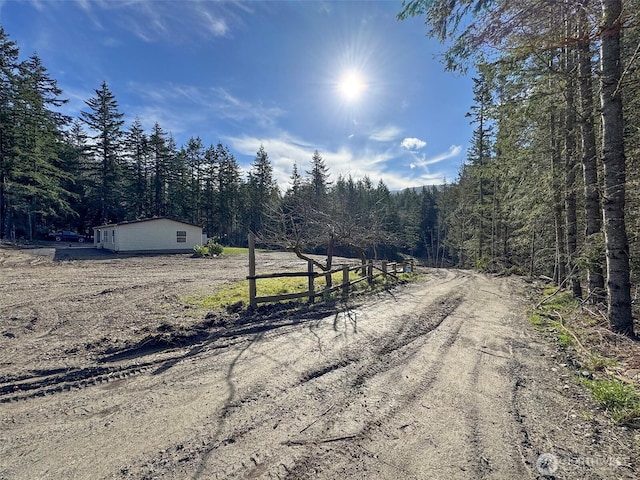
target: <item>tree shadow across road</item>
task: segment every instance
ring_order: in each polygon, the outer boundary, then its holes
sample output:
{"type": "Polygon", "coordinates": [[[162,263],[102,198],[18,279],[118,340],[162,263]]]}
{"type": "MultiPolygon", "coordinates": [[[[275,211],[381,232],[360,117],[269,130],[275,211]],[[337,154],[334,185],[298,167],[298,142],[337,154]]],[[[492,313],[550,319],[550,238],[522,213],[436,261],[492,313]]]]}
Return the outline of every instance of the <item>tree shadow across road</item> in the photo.
{"type": "Polygon", "coordinates": [[[244,310],[238,313],[230,314],[226,312],[210,312],[204,320],[188,327],[161,324],[155,331],[136,342],[120,347],[112,347],[105,350],[99,363],[112,363],[129,360],[137,359],[159,353],[188,348],[189,350],[162,361],[154,374],[163,373],[182,360],[196,355],[207,348],[224,348],[237,342],[224,342],[241,337],[249,339],[255,335],[262,334],[269,331],[319,320],[328,316],[336,316],[345,309],[345,305],[338,303],[309,306],[273,305],[244,310]]]}

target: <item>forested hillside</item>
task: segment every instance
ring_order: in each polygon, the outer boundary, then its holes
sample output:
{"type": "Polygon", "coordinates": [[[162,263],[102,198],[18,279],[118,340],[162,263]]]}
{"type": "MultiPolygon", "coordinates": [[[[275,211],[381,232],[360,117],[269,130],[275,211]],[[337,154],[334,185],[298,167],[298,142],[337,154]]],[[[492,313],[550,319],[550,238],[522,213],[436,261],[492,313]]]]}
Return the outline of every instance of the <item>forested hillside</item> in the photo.
{"type": "Polygon", "coordinates": [[[0,236],[34,239],[56,226],[84,230],[96,224],[165,215],[204,226],[206,233],[227,244],[243,244],[252,230],[263,243],[301,251],[342,249],[382,258],[402,252],[416,255],[437,266],[457,266],[549,277],[591,302],[607,302],[612,329],[633,336],[632,299],[639,283],[638,258],[640,247],[640,166],[636,160],[640,151],[640,41],[638,0],[537,0],[527,3],[496,0],[414,0],[405,2],[400,17],[418,16],[426,20],[425,33],[442,39],[448,46],[444,56],[445,68],[474,71],[474,104],[469,106],[468,120],[475,127],[465,162],[455,183],[393,193],[378,179],[332,176],[318,151],[293,166],[286,192],[276,186],[268,153],[258,144],[255,159],[246,176],[228,148],[221,144],[207,146],[196,136],[180,147],[158,123],[147,133],[138,120],[126,126],[116,98],[105,82],[95,90],[80,118],[71,119],[57,112],[65,97],[36,55],[20,62],[18,46],[0,30],[0,236]]]}

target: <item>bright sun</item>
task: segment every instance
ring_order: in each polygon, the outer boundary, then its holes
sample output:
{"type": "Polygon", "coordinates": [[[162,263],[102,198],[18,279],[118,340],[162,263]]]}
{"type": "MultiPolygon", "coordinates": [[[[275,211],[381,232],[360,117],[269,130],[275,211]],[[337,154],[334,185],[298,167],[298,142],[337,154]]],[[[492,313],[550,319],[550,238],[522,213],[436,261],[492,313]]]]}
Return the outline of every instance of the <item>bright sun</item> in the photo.
{"type": "Polygon", "coordinates": [[[353,72],[349,72],[342,77],[339,83],[339,88],[340,92],[345,99],[349,101],[352,101],[357,99],[365,89],[365,85],[361,78],[357,73],[353,72]]]}

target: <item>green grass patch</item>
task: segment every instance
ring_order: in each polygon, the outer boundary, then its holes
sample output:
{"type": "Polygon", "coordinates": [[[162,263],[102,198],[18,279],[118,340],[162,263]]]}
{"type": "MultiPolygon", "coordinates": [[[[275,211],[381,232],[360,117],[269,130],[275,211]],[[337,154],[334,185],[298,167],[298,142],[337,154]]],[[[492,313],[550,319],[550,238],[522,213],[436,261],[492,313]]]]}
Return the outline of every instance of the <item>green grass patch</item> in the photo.
{"type": "Polygon", "coordinates": [[[568,332],[566,327],[559,321],[544,314],[538,313],[529,314],[529,322],[539,330],[547,332],[553,337],[560,347],[565,348],[574,347],[576,346],[576,342],[572,335],[568,332]]]}
{"type": "MultiPolygon", "coordinates": [[[[247,255],[248,257],[248,252],[249,252],[248,248],[240,247],[229,247],[225,246],[224,248],[223,246],[223,255],[247,255]]],[[[258,253],[262,250],[257,250],[258,253]]]]}
{"type": "Polygon", "coordinates": [[[633,386],[620,381],[616,379],[580,379],[580,382],[590,390],[593,397],[611,416],[616,422],[623,423],[635,420],[640,419],[640,397],[637,391],[633,386]]]}
{"type": "MultiPolygon", "coordinates": [[[[185,300],[190,305],[207,309],[222,309],[240,302],[249,305],[249,281],[245,280],[225,285],[210,295],[199,297],[190,297],[185,300]]],[[[265,297],[304,292],[308,290],[308,277],[284,277],[282,278],[258,279],[256,283],[256,292],[258,297],[265,297]]],[[[376,289],[383,287],[392,282],[390,278],[384,280],[379,276],[371,287],[365,279],[350,287],[350,293],[376,289]]],[[[316,295],[321,295],[326,286],[326,279],[323,275],[315,278],[314,283],[314,290],[316,295]]],[[[337,272],[332,275],[332,285],[336,287],[342,284],[343,272],[337,272]]],[[[399,274],[398,278],[402,281],[409,281],[418,276],[414,274],[399,274]]],[[[362,277],[354,272],[350,272],[349,276],[350,282],[362,278],[362,277]]],[[[341,294],[341,288],[332,293],[330,298],[338,298],[341,294]]],[[[306,301],[303,297],[297,301],[306,301]]]]}
{"type": "Polygon", "coordinates": [[[612,357],[616,350],[607,347],[606,339],[596,329],[601,320],[598,316],[588,315],[580,308],[579,302],[570,292],[551,287],[540,290],[543,296],[529,315],[528,319],[544,336],[553,341],[572,358],[582,371],[599,372],[596,379],[592,374],[587,378],[576,378],[577,382],[587,387],[595,400],[609,415],[615,422],[640,424],[640,391],[635,385],[622,381],[609,373],[608,369],[619,364],[618,360],[612,357]]]}
{"type": "Polygon", "coordinates": [[[578,306],[579,302],[570,292],[563,291],[558,293],[551,297],[540,306],[540,310],[548,312],[553,311],[564,312],[568,312],[572,311],[578,306]]]}
{"type": "Polygon", "coordinates": [[[590,370],[597,371],[602,371],[607,368],[611,368],[617,366],[619,362],[612,358],[605,357],[596,353],[590,355],[587,362],[587,366],[590,370]]]}
{"type": "Polygon", "coordinates": [[[543,327],[547,325],[548,323],[548,318],[545,317],[537,313],[534,313],[529,316],[529,320],[534,326],[539,327],[543,327]]]}
{"type": "Polygon", "coordinates": [[[222,309],[240,302],[248,303],[249,296],[248,292],[249,288],[249,284],[248,280],[244,280],[226,285],[210,295],[195,297],[188,297],[185,302],[193,306],[211,310],[222,309]]]}
{"type": "Polygon", "coordinates": [[[568,330],[576,334],[576,329],[571,326],[568,327],[563,324],[562,318],[571,314],[577,308],[579,303],[570,292],[564,291],[558,291],[557,288],[548,287],[543,290],[544,297],[537,307],[529,316],[529,320],[537,329],[547,331],[556,341],[561,348],[576,347],[576,340],[568,330]]]}
{"type": "Polygon", "coordinates": [[[572,347],[576,345],[575,338],[574,340],[573,336],[568,333],[564,331],[560,331],[557,335],[557,340],[559,345],[564,348],[572,347]]]}

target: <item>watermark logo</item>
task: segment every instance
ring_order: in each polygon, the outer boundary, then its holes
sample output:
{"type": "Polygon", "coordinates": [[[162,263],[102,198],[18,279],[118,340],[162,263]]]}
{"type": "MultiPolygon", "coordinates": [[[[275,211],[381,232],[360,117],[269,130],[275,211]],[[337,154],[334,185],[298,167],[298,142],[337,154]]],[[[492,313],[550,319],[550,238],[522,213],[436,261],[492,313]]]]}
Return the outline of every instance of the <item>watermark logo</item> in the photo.
{"type": "Polygon", "coordinates": [[[564,456],[559,456],[549,453],[542,453],[537,459],[535,464],[538,472],[544,476],[552,477],[557,471],[562,464],[563,471],[581,471],[585,469],[603,468],[610,469],[614,469],[619,468],[625,465],[629,465],[630,461],[629,457],[615,456],[578,456],[574,455],[564,456]]]}
{"type": "Polygon", "coordinates": [[[538,458],[536,462],[536,467],[539,473],[545,476],[551,476],[557,471],[559,464],[558,458],[554,455],[550,453],[542,453],[538,458]]]}

